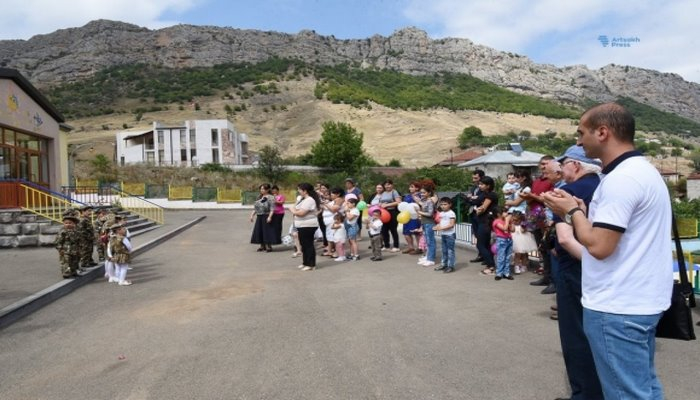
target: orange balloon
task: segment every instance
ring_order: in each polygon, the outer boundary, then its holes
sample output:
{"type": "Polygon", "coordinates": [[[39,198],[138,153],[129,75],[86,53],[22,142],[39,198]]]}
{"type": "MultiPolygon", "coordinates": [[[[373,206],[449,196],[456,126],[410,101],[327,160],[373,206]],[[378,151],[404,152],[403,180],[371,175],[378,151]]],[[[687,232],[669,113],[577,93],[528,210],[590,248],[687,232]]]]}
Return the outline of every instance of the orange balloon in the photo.
{"type": "Polygon", "coordinates": [[[391,218],[391,214],[385,209],[381,209],[381,211],[380,220],[385,224],[390,222],[391,218]]]}

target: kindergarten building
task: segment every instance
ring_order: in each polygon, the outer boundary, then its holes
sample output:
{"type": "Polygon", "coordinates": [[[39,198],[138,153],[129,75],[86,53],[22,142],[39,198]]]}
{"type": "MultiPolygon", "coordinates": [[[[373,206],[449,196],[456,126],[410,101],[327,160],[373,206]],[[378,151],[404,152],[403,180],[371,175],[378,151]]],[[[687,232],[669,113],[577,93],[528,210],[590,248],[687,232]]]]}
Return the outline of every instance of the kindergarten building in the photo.
{"type": "Polygon", "coordinates": [[[250,164],[248,152],[248,139],[246,134],[237,132],[231,122],[227,120],[187,120],[180,126],[166,126],[154,121],[152,129],[141,131],[124,131],[117,133],[116,141],[117,149],[117,160],[120,165],[139,163],[145,163],[156,166],[196,166],[209,163],[228,165],[245,165],[250,164]]]}
{"type": "Polygon", "coordinates": [[[64,118],[44,96],[23,76],[16,69],[0,68],[0,180],[24,180],[58,191],[60,187],[68,182],[67,163],[67,134],[71,129],[65,122],[64,118]]]}

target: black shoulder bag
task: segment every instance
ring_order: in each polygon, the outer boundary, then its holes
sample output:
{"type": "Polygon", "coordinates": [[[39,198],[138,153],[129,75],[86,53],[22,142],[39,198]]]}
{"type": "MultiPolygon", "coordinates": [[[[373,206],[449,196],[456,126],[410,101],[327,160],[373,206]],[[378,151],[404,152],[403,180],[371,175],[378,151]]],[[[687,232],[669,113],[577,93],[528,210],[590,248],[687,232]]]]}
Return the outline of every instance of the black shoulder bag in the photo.
{"type": "Polygon", "coordinates": [[[656,337],[683,340],[687,341],[696,339],[692,319],[692,310],[696,305],[693,288],[688,278],[677,226],[675,216],[672,216],[672,226],[673,232],[680,278],[680,282],[674,281],[670,307],[663,314],[657,326],[656,333],[656,337]]]}

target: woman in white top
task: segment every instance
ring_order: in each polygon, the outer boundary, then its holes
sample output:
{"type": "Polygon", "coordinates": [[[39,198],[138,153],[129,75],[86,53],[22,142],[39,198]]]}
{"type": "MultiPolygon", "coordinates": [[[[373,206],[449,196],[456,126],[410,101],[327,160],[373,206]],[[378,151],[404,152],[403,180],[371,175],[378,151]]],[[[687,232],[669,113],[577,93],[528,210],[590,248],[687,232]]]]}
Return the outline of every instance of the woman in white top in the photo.
{"type": "Polygon", "coordinates": [[[304,271],[314,270],[316,266],[316,255],[314,243],[314,235],[319,226],[317,215],[321,205],[318,195],[311,184],[307,183],[300,183],[297,188],[302,197],[295,205],[288,208],[294,217],[294,225],[297,230],[301,247],[303,263],[298,267],[304,271]]]}

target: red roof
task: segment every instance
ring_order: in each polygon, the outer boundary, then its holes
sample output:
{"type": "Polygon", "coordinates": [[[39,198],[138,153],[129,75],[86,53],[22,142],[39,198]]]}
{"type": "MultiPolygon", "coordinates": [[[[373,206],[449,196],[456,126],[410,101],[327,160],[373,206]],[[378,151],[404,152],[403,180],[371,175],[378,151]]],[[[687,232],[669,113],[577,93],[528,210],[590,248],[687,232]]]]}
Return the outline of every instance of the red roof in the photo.
{"type": "Polygon", "coordinates": [[[484,152],[480,150],[468,150],[461,153],[453,154],[452,156],[445,159],[439,162],[438,165],[448,166],[450,165],[454,165],[469,161],[482,156],[484,152]]]}

